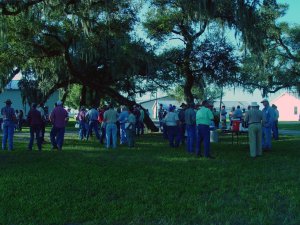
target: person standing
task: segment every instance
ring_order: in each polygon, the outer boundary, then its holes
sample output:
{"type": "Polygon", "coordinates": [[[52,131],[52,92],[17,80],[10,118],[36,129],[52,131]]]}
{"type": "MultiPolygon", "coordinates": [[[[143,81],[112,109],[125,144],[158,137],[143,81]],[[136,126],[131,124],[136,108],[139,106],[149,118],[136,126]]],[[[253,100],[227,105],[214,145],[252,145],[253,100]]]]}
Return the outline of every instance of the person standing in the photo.
{"type": "Polygon", "coordinates": [[[248,125],[249,136],[250,154],[251,157],[261,156],[262,154],[262,124],[263,114],[261,110],[259,110],[259,106],[256,102],[252,102],[251,105],[251,109],[246,112],[245,117],[245,121],[248,125]]]}
{"type": "Polygon", "coordinates": [[[98,121],[100,124],[101,128],[100,143],[103,144],[104,144],[104,140],[106,139],[106,125],[104,121],[104,114],[107,109],[107,107],[105,104],[99,111],[98,121]]]}
{"type": "Polygon", "coordinates": [[[227,113],[224,105],[223,104],[221,111],[220,115],[221,114],[222,129],[227,129],[226,118],[227,113]]]}
{"type": "Polygon", "coordinates": [[[33,103],[32,106],[32,107],[29,112],[27,117],[27,121],[29,125],[30,129],[30,139],[28,147],[28,150],[31,151],[33,146],[34,138],[35,136],[36,138],[38,149],[40,152],[42,149],[42,126],[43,122],[42,117],[40,111],[37,110],[37,104],[33,103]]]}
{"type": "Polygon", "coordinates": [[[37,108],[37,109],[40,113],[42,118],[41,133],[41,140],[43,144],[45,141],[44,137],[45,133],[45,130],[47,121],[44,108],[44,104],[42,101],[37,108]]]}
{"type": "Polygon", "coordinates": [[[174,112],[175,108],[174,106],[170,106],[169,111],[165,117],[165,123],[167,128],[167,132],[169,141],[169,146],[172,147],[178,147],[180,139],[178,133],[179,135],[179,119],[178,114],[174,112]]]}
{"type": "Polygon", "coordinates": [[[195,140],[196,134],[196,113],[194,109],[194,103],[190,103],[189,105],[188,103],[188,107],[185,111],[185,120],[187,135],[187,139],[186,144],[188,153],[193,153],[194,151],[195,140]]]}
{"type": "Polygon", "coordinates": [[[269,106],[269,102],[267,99],[263,99],[261,103],[263,103],[264,107],[262,111],[263,112],[262,129],[262,145],[263,151],[270,151],[271,149],[271,134],[272,128],[274,121],[274,112],[273,108],[269,106]]]}
{"type": "Polygon", "coordinates": [[[18,122],[18,131],[21,132],[22,130],[23,122],[24,118],[24,114],[23,110],[20,110],[17,118],[18,122]]]}
{"type": "Polygon", "coordinates": [[[100,141],[100,137],[98,123],[98,119],[99,113],[97,109],[97,106],[94,105],[86,114],[86,118],[88,118],[88,130],[86,138],[87,142],[91,134],[93,130],[94,131],[97,139],[100,141]]]}
{"type": "Polygon", "coordinates": [[[272,128],[273,136],[274,140],[279,140],[278,126],[279,112],[276,105],[272,104],[272,108],[274,109],[274,120],[272,128]]]}
{"type": "Polygon", "coordinates": [[[183,102],[180,106],[181,109],[180,109],[178,113],[179,121],[179,140],[181,141],[179,141],[183,146],[185,143],[185,133],[186,129],[185,118],[185,110],[187,109],[187,105],[184,103],[183,102]]]}
{"type": "Polygon", "coordinates": [[[2,124],[3,130],[2,146],[2,150],[6,150],[7,141],[8,139],[8,149],[9,151],[13,150],[13,138],[15,126],[16,121],[17,121],[15,113],[15,110],[11,107],[12,103],[10,99],[9,99],[5,101],[6,106],[1,109],[1,113],[3,120],[3,126],[2,124]]]}
{"type": "Polygon", "coordinates": [[[78,118],[79,126],[79,138],[81,141],[85,139],[86,137],[87,139],[87,131],[88,125],[86,121],[86,116],[87,112],[84,106],[81,106],[80,110],[77,117],[78,118]]]}
{"type": "Polygon", "coordinates": [[[144,133],[144,123],[145,113],[141,106],[138,106],[139,112],[140,110],[139,125],[141,135],[145,134],[144,133]]]}
{"type": "Polygon", "coordinates": [[[127,120],[125,124],[124,125],[126,132],[127,139],[128,145],[128,147],[134,147],[135,143],[135,130],[136,118],[134,114],[132,109],[131,108],[128,112],[128,117],[126,118],[127,120]]]}
{"type": "Polygon", "coordinates": [[[204,157],[209,158],[213,158],[210,153],[210,127],[211,121],[214,117],[212,111],[208,108],[210,103],[206,100],[204,100],[200,109],[197,111],[196,116],[196,121],[198,133],[197,138],[196,150],[196,154],[197,156],[201,156],[201,146],[202,140],[204,143],[204,157]]]}
{"type": "Polygon", "coordinates": [[[111,144],[111,137],[112,139],[112,147],[115,148],[117,147],[117,127],[116,123],[118,118],[118,114],[116,110],[114,110],[113,106],[111,103],[108,107],[108,109],[104,114],[104,121],[106,124],[106,147],[109,148],[111,144]]]}
{"type": "Polygon", "coordinates": [[[214,117],[213,121],[214,120],[215,129],[219,129],[220,117],[220,113],[215,109],[217,108],[213,108],[213,113],[214,117]]]}
{"type": "Polygon", "coordinates": [[[239,119],[241,122],[243,115],[242,109],[241,111],[239,104],[236,109],[235,111],[234,109],[233,115],[233,119],[239,119]]]}
{"type": "Polygon", "coordinates": [[[163,123],[164,125],[163,121],[165,114],[165,110],[163,108],[163,104],[160,104],[160,106],[158,110],[159,127],[161,132],[163,131],[163,123]]]}
{"type": "Polygon", "coordinates": [[[118,120],[120,123],[120,144],[126,144],[128,140],[127,139],[127,135],[125,134],[127,134],[125,126],[126,121],[129,115],[129,112],[126,106],[123,106],[122,109],[121,114],[120,112],[118,120]]]}
{"type": "Polygon", "coordinates": [[[53,110],[50,115],[50,121],[52,124],[53,125],[50,133],[50,138],[52,146],[52,150],[55,149],[62,150],[63,143],[64,141],[65,127],[68,120],[68,112],[63,108],[62,103],[60,100],[56,102],[56,106],[53,110]]]}

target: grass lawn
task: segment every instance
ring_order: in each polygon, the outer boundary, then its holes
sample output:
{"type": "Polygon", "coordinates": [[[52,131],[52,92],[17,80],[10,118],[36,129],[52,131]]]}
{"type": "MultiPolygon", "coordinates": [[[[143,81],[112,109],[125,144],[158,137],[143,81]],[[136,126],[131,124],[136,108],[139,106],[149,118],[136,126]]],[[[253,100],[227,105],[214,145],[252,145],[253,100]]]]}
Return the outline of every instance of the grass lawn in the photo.
{"type": "Polygon", "coordinates": [[[214,161],[192,156],[185,153],[184,148],[174,149],[168,148],[166,142],[162,141],[158,134],[148,134],[139,139],[135,149],[130,149],[122,146],[115,150],[106,150],[94,141],[86,143],[78,141],[76,136],[67,136],[62,152],[51,152],[49,144],[46,144],[43,152],[29,152],[25,151],[27,143],[16,143],[14,152],[0,152],[0,224],[34,224],[38,225],[63,224],[89,225],[98,224],[216,224],[224,225],[229,224],[239,225],[254,224],[269,225],[300,224],[300,153],[299,149],[300,137],[284,137],[273,145],[273,152],[256,159],[249,159],[248,148],[244,138],[241,144],[231,146],[231,137],[221,137],[221,143],[212,145],[213,154],[217,157],[214,161]]]}
{"type": "Polygon", "coordinates": [[[300,131],[300,122],[291,122],[287,123],[283,122],[279,122],[279,126],[278,124],[279,129],[286,130],[296,130],[300,131]]]}

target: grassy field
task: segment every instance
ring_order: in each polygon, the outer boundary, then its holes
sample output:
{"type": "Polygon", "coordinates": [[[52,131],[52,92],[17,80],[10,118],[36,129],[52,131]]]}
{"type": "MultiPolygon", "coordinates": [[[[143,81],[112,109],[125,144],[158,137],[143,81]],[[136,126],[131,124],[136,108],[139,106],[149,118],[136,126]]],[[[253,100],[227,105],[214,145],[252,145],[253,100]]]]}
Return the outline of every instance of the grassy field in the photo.
{"type": "Polygon", "coordinates": [[[215,224],[224,225],[228,224],[241,225],[253,224],[269,225],[300,224],[300,153],[299,149],[300,137],[284,137],[274,144],[273,152],[265,154],[259,158],[253,159],[249,157],[248,149],[244,137],[239,145],[231,145],[231,138],[222,136],[221,143],[212,145],[213,153],[217,158],[213,160],[195,157],[186,153],[183,147],[176,149],[168,148],[166,142],[158,134],[148,134],[139,139],[136,148],[132,149],[122,146],[115,150],[106,150],[94,141],[86,143],[78,141],[76,136],[67,136],[62,152],[51,152],[49,144],[45,145],[43,153],[25,151],[26,145],[21,139],[17,140],[15,152],[0,152],[0,224],[48,225],[52,224],[79,225],[110,224],[215,224]]]}
{"type": "Polygon", "coordinates": [[[278,129],[287,130],[295,130],[300,131],[300,122],[289,122],[291,123],[280,122],[278,126],[280,128],[278,129]]]}

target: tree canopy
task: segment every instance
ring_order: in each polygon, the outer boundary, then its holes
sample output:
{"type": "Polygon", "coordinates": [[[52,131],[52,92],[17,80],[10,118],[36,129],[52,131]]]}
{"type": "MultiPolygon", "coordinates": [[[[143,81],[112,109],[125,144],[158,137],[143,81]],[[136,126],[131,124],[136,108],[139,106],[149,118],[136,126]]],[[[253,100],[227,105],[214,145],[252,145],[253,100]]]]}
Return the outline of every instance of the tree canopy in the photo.
{"type": "Polygon", "coordinates": [[[274,0],[146,0],[142,1],[132,0],[22,0],[18,1],[0,1],[0,80],[2,89],[19,70],[26,74],[33,74],[35,83],[32,87],[40,91],[39,98],[46,99],[58,88],[63,88],[66,94],[71,92],[73,84],[80,85],[80,105],[98,103],[100,99],[111,98],[120,104],[131,105],[135,104],[135,96],[155,91],[159,88],[166,89],[173,85],[181,85],[187,102],[191,102],[195,99],[191,88],[197,87],[203,90],[209,85],[215,85],[219,87],[226,85],[239,85],[251,89],[258,88],[267,93],[294,86],[299,87],[299,27],[290,27],[285,24],[277,24],[276,19],[283,15],[286,9],[286,5],[280,5],[274,0]],[[235,32],[237,40],[243,43],[241,50],[229,42],[225,34],[229,30],[235,32]],[[151,42],[147,42],[145,38],[138,34],[137,27],[141,25],[141,20],[151,42]],[[149,8],[145,10],[142,3],[148,4],[149,8]],[[92,96],[93,102],[87,100],[87,96],[92,96]],[[288,73],[289,79],[285,79],[288,73]]]}

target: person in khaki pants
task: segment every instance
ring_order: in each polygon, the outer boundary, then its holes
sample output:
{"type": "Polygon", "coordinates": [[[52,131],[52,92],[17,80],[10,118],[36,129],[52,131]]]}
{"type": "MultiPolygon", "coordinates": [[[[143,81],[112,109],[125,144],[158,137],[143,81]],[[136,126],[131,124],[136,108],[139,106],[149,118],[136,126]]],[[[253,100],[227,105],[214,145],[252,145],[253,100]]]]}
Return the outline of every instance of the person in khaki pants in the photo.
{"type": "Polygon", "coordinates": [[[251,105],[251,109],[246,113],[245,120],[248,124],[249,125],[248,129],[249,133],[250,156],[252,157],[261,156],[262,154],[262,120],[263,114],[261,110],[259,110],[259,106],[256,102],[252,102],[251,105]]]}

